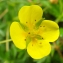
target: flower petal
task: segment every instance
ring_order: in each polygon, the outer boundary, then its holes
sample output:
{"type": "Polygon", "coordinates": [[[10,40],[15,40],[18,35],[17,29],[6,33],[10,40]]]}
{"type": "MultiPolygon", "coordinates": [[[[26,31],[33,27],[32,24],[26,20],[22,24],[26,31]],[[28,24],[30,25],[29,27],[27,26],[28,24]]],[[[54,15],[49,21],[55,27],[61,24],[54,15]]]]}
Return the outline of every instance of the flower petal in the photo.
{"type": "Polygon", "coordinates": [[[29,27],[33,27],[33,25],[36,25],[34,24],[42,18],[42,16],[43,12],[41,7],[37,5],[32,5],[30,6],[23,6],[20,10],[18,14],[18,17],[21,23],[25,24],[29,27]]]}
{"type": "Polygon", "coordinates": [[[40,26],[41,26],[39,29],[39,33],[44,39],[50,41],[48,42],[53,42],[58,39],[59,35],[59,27],[57,23],[50,20],[44,20],[40,26]]]}
{"type": "Polygon", "coordinates": [[[49,43],[45,43],[47,42],[44,40],[42,40],[38,41],[40,40],[32,42],[31,42],[28,44],[27,51],[30,56],[35,59],[40,59],[44,57],[45,56],[49,55],[49,54],[51,51],[51,47],[49,43]]]}
{"type": "Polygon", "coordinates": [[[20,48],[21,49],[25,49],[26,47],[26,43],[25,38],[26,40],[26,35],[27,35],[21,27],[19,23],[17,22],[13,22],[10,27],[10,34],[11,38],[13,41],[16,47],[20,48]]]}

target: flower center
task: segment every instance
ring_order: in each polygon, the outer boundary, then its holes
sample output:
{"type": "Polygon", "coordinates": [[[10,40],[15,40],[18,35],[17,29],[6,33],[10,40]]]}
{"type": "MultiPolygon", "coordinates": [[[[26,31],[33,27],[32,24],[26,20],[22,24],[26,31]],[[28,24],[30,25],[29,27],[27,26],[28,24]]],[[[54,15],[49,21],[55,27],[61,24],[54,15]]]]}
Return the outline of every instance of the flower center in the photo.
{"type": "Polygon", "coordinates": [[[38,34],[39,33],[33,32],[28,32],[28,37],[32,38],[31,39],[31,40],[35,40],[38,39],[39,40],[43,40],[43,37],[38,34]]]}

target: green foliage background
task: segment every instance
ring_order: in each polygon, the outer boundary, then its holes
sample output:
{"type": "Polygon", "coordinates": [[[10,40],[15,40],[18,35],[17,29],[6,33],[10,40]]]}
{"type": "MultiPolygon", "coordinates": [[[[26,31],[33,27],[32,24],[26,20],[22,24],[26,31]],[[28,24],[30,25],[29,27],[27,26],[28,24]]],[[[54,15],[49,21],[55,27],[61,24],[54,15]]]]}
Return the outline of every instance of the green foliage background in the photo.
{"type": "Polygon", "coordinates": [[[0,0],[0,63],[63,63],[63,0],[57,0],[59,2],[56,2],[56,0],[4,0],[0,0]],[[43,58],[39,60],[35,60],[30,57],[27,53],[26,50],[21,50],[15,47],[15,46],[11,40],[10,41],[9,30],[10,25],[13,21],[17,21],[18,19],[17,15],[18,17],[18,12],[21,7],[25,5],[32,5],[30,4],[35,4],[39,5],[43,8],[44,14],[43,12],[43,17],[46,19],[52,20],[57,22],[60,28],[60,36],[58,40],[54,43],[51,43],[52,47],[52,50],[49,56],[43,58]]]}

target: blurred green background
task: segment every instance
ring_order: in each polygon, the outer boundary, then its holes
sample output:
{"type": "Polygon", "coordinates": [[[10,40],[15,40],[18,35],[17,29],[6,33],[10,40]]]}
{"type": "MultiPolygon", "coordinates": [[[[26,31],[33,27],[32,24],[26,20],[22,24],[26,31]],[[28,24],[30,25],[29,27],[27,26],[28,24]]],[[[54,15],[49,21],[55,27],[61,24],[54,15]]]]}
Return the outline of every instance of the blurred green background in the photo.
{"type": "Polygon", "coordinates": [[[63,63],[63,0],[0,0],[0,63],[63,63]],[[15,47],[15,46],[11,40],[9,34],[9,30],[10,24],[14,21],[18,21],[18,17],[16,16],[18,16],[18,12],[21,7],[25,5],[32,5],[30,4],[35,4],[40,5],[43,9],[43,17],[46,19],[52,20],[58,23],[58,24],[60,28],[60,36],[58,40],[54,43],[51,43],[52,47],[52,51],[51,52],[48,56],[43,58],[39,60],[32,59],[27,53],[26,50],[21,50],[15,47]]]}

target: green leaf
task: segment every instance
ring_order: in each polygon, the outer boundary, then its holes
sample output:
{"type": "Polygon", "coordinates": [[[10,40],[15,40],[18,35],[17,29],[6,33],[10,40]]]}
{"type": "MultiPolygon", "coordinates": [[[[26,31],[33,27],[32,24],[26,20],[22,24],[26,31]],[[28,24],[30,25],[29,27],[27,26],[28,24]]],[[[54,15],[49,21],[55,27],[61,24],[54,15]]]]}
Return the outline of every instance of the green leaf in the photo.
{"type": "Polygon", "coordinates": [[[51,6],[50,2],[47,0],[40,0],[41,2],[40,3],[44,6],[50,8],[51,6]]]}
{"type": "Polygon", "coordinates": [[[44,57],[41,59],[35,59],[33,60],[37,63],[44,63],[47,58],[48,57],[44,57]]]}
{"type": "Polygon", "coordinates": [[[38,21],[35,25],[35,29],[38,29],[44,19],[43,17],[42,19],[38,21]]]}
{"type": "Polygon", "coordinates": [[[50,14],[54,16],[55,17],[59,17],[60,13],[61,15],[59,8],[59,6],[57,5],[51,5],[51,8],[48,10],[50,14]]]}
{"type": "Polygon", "coordinates": [[[60,28],[60,36],[63,37],[63,28],[60,28]]]}
{"type": "Polygon", "coordinates": [[[26,47],[29,43],[30,41],[31,43],[31,37],[27,36],[26,41],[26,47]]]}
{"type": "Polygon", "coordinates": [[[51,57],[53,57],[55,52],[54,45],[53,48],[51,50],[51,57]]]}
{"type": "Polygon", "coordinates": [[[28,31],[29,30],[27,26],[19,22],[20,25],[24,31],[28,31]]]}
{"type": "Polygon", "coordinates": [[[43,39],[40,35],[36,35],[36,37],[38,40],[42,40],[43,39]]]}

